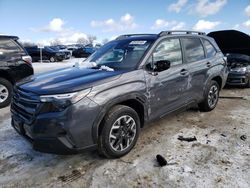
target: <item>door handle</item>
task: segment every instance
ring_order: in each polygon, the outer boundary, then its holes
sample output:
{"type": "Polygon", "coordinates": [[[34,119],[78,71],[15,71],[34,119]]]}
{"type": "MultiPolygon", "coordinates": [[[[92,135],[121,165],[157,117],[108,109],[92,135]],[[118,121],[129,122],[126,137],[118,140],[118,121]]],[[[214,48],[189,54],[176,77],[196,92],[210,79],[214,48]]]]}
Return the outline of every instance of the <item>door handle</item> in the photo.
{"type": "Polygon", "coordinates": [[[180,72],[181,75],[187,75],[188,73],[189,72],[185,69],[182,69],[180,72]]]}
{"type": "Polygon", "coordinates": [[[212,64],[209,62],[206,63],[207,67],[211,67],[212,64]]]}

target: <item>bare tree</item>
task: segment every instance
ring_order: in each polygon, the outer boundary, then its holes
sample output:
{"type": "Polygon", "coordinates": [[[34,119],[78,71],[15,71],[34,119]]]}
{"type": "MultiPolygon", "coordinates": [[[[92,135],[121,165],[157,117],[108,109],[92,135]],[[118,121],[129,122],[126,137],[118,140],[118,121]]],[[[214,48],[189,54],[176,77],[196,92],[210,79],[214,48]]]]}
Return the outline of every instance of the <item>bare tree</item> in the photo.
{"type": "Polygon", "coordinates": [[[87,39],[90,45],[91,43],[93,46],[93,42],[97,39],[97,37],[93,35],[89,35],[88,34],[87,39]]]}
{"type": "Polygon", "coordinates": [[[79,44],[87,45],[89,43],[87,39],[83,37],[82,37],[78,39],[77,42],[79,44]]]}
{"type": "Polygon", "coordinates": [[[61,45],[62,44],[60,40],[58,39],[54,39],[54,40],[50,42],[51,47],[52,46],[61,45]]]}

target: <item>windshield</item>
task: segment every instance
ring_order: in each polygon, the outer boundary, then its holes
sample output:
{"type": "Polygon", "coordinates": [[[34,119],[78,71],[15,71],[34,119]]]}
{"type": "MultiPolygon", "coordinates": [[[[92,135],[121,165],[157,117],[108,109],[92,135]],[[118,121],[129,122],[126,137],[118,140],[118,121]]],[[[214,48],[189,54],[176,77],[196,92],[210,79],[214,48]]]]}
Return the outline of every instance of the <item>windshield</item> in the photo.
{"type": "Polygon", "coordinates": [[[83,63],[83,67],[85,63],[86,64],[92,63],[93,67],[97,67],[106,66],[113,69],[130,69],[135,68],[151,44],[152,44],[153,40],[115,40],[117,41],[112,41],[106,44],[99,49],[93,54],[85,61],[83,63]]]}

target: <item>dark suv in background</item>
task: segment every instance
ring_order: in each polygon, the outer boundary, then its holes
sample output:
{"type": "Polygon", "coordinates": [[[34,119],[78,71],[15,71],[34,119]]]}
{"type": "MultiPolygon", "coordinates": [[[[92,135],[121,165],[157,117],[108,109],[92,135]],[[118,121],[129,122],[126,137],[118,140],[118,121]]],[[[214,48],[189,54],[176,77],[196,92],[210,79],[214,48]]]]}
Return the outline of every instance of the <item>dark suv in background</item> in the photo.
{"type": "Polygon", "coordinates": [[[84,149],[97,148],[102,155],[111,158],[121,157],[129,152],[135,145],[140,133],[140,129],[150,122],[178,110],[185,109],[197,104],[202,111],[210,111],[215,108],[219,98],[219,91],[225,84],[228,72],[224,56],[213,39],[201,32],[181,31],[164,31],[158,34],[123,35],[103,46],[80,65],[70,68],[35,76],[16,85],[11,106],[12,118],[12,126],[33,144],[33,148],[40,151],[60,154],[69,153],[75,153],[84,149]]]}
{"type": "Polygon", "coordinates": [[[32,62],[31,58],[20,44],[18,41],[18,37],[14,36],[10,36],[0,35],[0,108],[2,108],[8,106],[11,100],[11,98],[13,86],[16,82],[24,78],[33,74],[32,62]]]}
{"type": "MultiPolygon", "coordinates": [[[[65,55],[64,53],[59,51],[46,46],[43,49],[42,47],[42,60],[48,60],[51,62],[59,61],[63,61],[65,57],[65,55]]],[[[40,53],[41,49],[36,46],[33,46],[29,47],[25,47],[25,48],[28,53],[32,58],[34,62],[39,61],[41,60],[41,55],[40,53]]]]}

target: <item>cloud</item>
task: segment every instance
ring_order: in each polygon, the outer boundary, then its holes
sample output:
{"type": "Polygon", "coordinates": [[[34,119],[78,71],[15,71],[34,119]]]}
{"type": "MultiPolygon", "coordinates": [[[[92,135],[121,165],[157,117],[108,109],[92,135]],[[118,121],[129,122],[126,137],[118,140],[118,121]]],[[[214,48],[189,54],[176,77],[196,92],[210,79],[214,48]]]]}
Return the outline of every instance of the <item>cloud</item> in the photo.
{"type": "Polygon", "coordinates": [[[166,29],[177,30],[177,29],[179,30],[184,28],[186,24],[183,22],[172,21],[168,21],[163,19],[159,19],[155,20],[155,21],[152,27],[150,28],[153,30],[166,29]]]}
{"type": "Polygon", "coordinates": [[[197,3],[191,7],[190,13],[192,14],[194,12],[201,16],[202,17],[206,17],[210,15],[213,15],[217,13],[227,4],[227,0],[197,0],[197,3]]]}
{"type": "Polygon", "coordinates": [[[248,5],[245,9],[244,11],[247,16],[250,16],[250,5],[248,5]]]}
{"type": "Polygon", "coordinates": [[[215,21],[215,22],[203,20],[199,20],[194,26],[193,29],[196,30],[200,31],[205,30],[209,30],[213,29],[221,23],[219,21],[215,21]]]}
{"type": "Polygon", "coordinates": [[[235,30],[241,29],[239,28],[241,27],[240,24],[235,24],[233,28],[235,30]]]}
{"type": "Polygon", "coordinates": [[[179,0],[175,3],[173,3],[169,5],[168,10],[168,11],[173,12],[179,13],[183,7],[184,6],[185,6],[188,1],[189,0],[179,0]]]}
{"type": "Polygon", "coordinates": [[[74,33],[68,34],[63,36],[53,37],[52,37],[45,39],[41,39],[37,41],[36,42],[36,43],[44,45],[49,45],[54,41],[56,40],[63,44],[73,44],[77,43],[78,39],[83,38],[87,39],[87,34],[86,34],[82,32],[76,32],[74,33]]]}
{"type": "Polygon", "coordinates": [[[54,37],[52,37],[44,39],[37,40],[36,42],[40,44],[46,45],[50,45],[50,43],[56,40],[63,44],[70,44],[77,43],[78,39],[83,38],[87,39],[87,34],[69,27],[65,27],[65,22],[63,19],[59,18],[53,18],[46,26],[39,28],[35,28],[37,29],[32,28],[31,30],[37,32],[49,32],[53,33],[54,37]]]}
{"type": "Polygon", "coordinates": [[[122,17],[118,20],[117,21],[111,18],[106,20],[101,21],[97,21],[95,20],[91,21],[91,27],[98,28],[103,28],[103,31],[106,32],[121,31],[125,31],[132,30],[138,27],[134,20],[134,17],[128,13],[124,14],[126,15],[120,16],[122,17]]]}
{"type": "Polygon", "coordinates": [[[248,20],[242,24],[244,27],[250,27],[250,19],[248,20]]]}
{"type": "Polygon", "coordinates": [[[64,29],[65,21],[60,18],[55,18],[51,20],[48,25],[40,28],[31,28],[32,31],[41,32],[62,32],[69,29],[65,28],[64,29]]]}
{"type": "Polygon", "coordinates": [[[171,30],[180,30],[185,28],[186,24],[184,22],[180,22],[178,23],[171,28],[171,30]]]}

